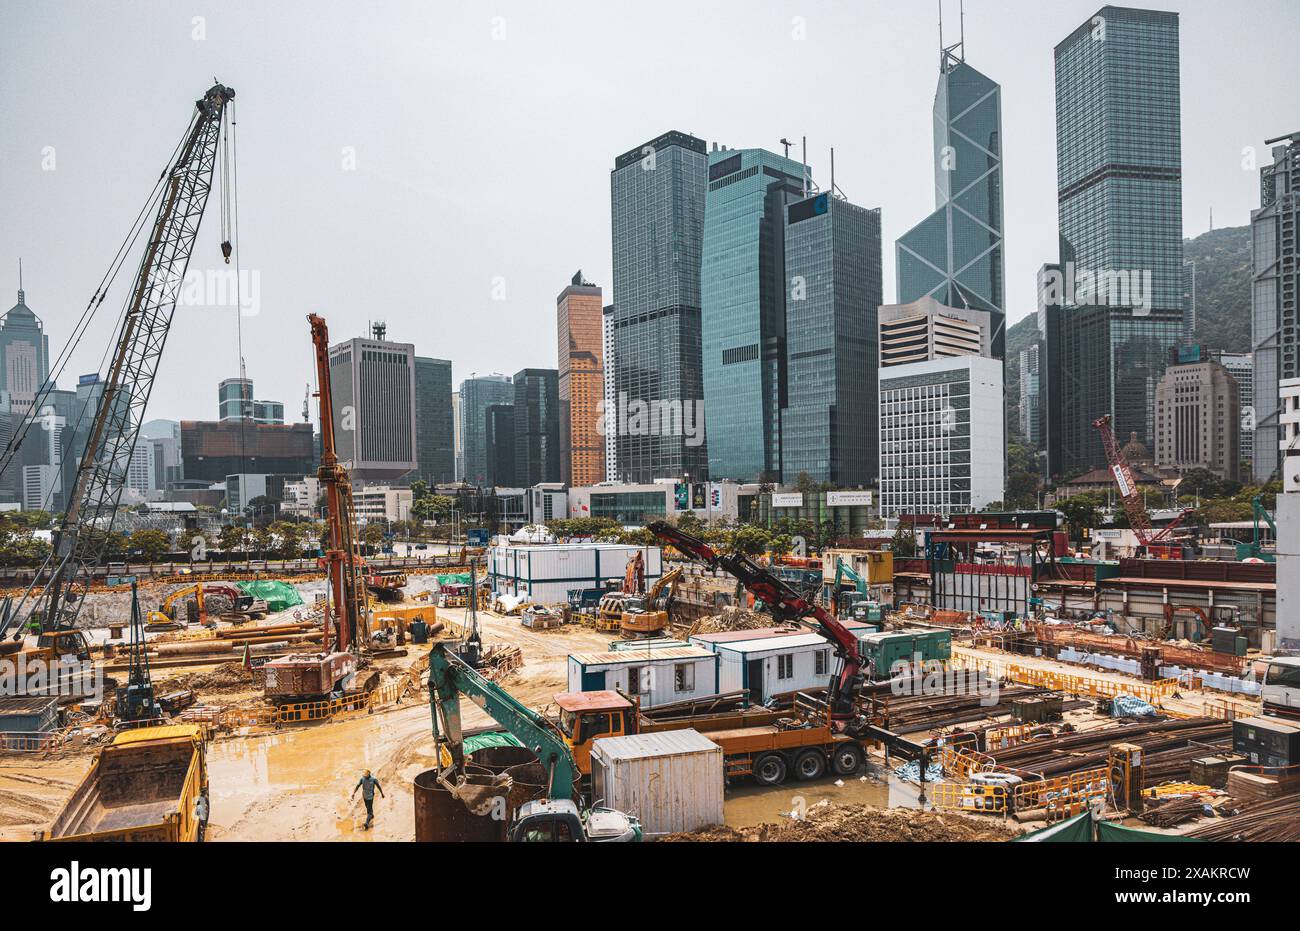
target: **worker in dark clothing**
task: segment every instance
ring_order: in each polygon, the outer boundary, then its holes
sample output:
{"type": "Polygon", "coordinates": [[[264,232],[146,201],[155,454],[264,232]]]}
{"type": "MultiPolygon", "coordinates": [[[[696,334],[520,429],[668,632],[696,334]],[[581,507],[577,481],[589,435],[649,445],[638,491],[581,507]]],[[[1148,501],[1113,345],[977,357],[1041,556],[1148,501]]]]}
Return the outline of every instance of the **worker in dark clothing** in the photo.
{"type": "Polygon", "coordinates": [[[373,808],[375,791],[378,790],[381,796],[386,797],[378,780],[372,776],[371,771],[367,769],[353,790],[350,799],[355,799],[356,792],[360,788],[367,813],[364,829],[368,829],[372,825],[374,814],[373,808]]]}

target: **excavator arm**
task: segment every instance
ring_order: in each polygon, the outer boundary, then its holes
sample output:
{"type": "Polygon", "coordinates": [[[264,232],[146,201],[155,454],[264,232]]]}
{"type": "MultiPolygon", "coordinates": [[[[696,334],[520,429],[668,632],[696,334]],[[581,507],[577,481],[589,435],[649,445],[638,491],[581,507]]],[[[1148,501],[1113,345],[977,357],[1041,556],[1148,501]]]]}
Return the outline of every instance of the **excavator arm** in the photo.
{"type": "Polygon", "coordinates": [[[460,697],[467,697],[536,754],[548,773],[548,796],[553,799],[571,799],[578,776],[577,766],[567,745],[553,726],[542,716],[518,701],[505,690],[485,678],[448,650],[444,643],[434,643],[430,654],[428,683],[433,734],[436,744],[441,734],[446,737],[453,769],[462,773],[464,764],[463,733],[460,711],[460,697]]]}
{"type": "Polygon", "coordinates": [[[835,653],[843,662],[839,678],[831,683],[830,712],[832,721],[841,725],[856,718],[855,700],[862,684],[862,661],[856,636],[835,617],[815,602],[807,600],[769,570],[743,555],[719,553],[703,541],[683,532],[671,524],[662,521],[650,523],[647,528],[659,541],[673,546],[688,557],[706,563],[711,569],[722,568],[737,579],[744,587],[767,606],[776,619],[805,624],[831,643],[835,653]]]}

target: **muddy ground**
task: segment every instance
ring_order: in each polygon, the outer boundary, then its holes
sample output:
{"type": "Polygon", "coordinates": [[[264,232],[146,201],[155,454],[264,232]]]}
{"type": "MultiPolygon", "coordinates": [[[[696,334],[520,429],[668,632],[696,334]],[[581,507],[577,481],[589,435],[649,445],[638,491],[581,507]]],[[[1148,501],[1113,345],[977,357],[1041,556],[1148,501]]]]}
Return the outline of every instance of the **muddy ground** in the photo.
{"type": "Polygon", "coordinates": [[[780,823],[766,823],[753,827],[742,828],[715,826],[695,832],[668,835],[666,841],[779,842],[849,841],[858,842],[933,842],[1006,841],[1021,833],[1017,826],[999,820],[979,819],[958,814],[856,805],[828,804],[814,805],[803,820],[788,819],[780,823]]]}

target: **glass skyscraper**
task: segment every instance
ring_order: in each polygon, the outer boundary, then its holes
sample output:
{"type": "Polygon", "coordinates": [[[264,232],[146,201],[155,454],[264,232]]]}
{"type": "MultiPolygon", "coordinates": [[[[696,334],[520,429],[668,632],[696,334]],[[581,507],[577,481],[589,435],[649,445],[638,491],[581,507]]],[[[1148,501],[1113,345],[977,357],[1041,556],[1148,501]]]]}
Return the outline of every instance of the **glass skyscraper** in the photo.
{"type": "Polygon", "coordinates": [[[453,482],[455,474],[454,449],[454,425],[452,403],[452,361],[416,356],[415,361],[415,382],[417,467],[410,480],[421,479],[430,485],[453,482]]]}
{"type": "Polygon", "coordinates": [[[988,311],[993,315],[991,338],[993,356],[1004,357],[1005,326],[1000,86],[969,65],[953,51],[960,46],[941,52],[941,72],[933,106],[936,211],[901,237],[896,244],[897,302],[904,305],[927,295],[948,306],[988,311]]]}
{"type": "Polygon", "coordinates": [[[878,467],[878,309],[882,300],[881,218],[879,209],[865,209],[825,192],[789,205],[785,215],[787,403],[781,419],[782,479],[791,483],[803,472],[812,480],[844,487],[864,485],[876,478],[878,467]]]}
{"type": "Polygon", "coordinates": [[[1057,383],[1049,389],[1049,472],[1060,475],[1106,466],[1106,457],[1093,421],[1110,412],[1120,443],[1134,435],[1149,449],[1154,445],[1154,393],[1172,349],[1182,342],[1184,278],[1181,202],[1179,41],[1178,14],[1107,6],[1081,25],[1055,48],[1060,262],[1055,273],[1061,284],[1047,300],[1058,305],[1055,347],[1048,354],[1057,360],[1045,373],[1057,383]]]}
{"type": "Polygon", "coordinates": [[[709,154],[701,282],[703,362],[710,478],[742,481],[779,480],[781,467],[781,410],[786,401],[785,350],[786,340],[784,250],[785,207],[805,194],[804,168],[799,162],[759,149],[734,150],[718,149],[709,154]]]}
{"type": "MultiPolygon", "coordinates": [[[[462,382],[460,388],[462,444],[464,461],[464,481],[473,486],[484,487],[491,484],[488,457],[488,438],[487,407],[494,405],[514,405],[515,391],[509,376],[495,375],[472,377],[462,382]]],[[[511,469],[513,469],[513,444],[511,450],[511,469]]]]}
{"type": "Polygon", "coordinates": [[[616,433],[616,470],[608,479],[640,483],[690,474],[692,479],[707,477],[707,450],[703,425],[694,422],[703,403],[700,321],[700,262],[708,165],[704,140],[673,130],[617,157],[611,175],[613,293],[611,323],[614,372],[613,393],[605,408],[605,429],[616,433]],[[689,416],[695,429],[693,437],[681,428],[682,419],[689,416]]]}
{"type": "Polygon", "coordinates": [[[560,481],[561,471],[560,407],[557,370],[528,368],[516,373],[513,379],[514,389],[514,483],[522,487],[530,487],[538,483],[560,481]]]}

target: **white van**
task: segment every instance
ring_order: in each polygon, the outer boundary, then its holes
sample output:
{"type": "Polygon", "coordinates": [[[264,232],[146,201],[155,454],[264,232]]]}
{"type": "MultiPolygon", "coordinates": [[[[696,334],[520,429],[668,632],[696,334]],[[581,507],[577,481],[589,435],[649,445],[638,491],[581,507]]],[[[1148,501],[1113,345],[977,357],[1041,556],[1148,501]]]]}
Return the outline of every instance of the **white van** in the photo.
{"type": "Polygon", "coordinates": [[[1300,718],[1300,657],[1277,657],[1270,661],[1266,672],[1262,690],[1262,695],[1265,712],[1282,716],[1300,718]]]}

